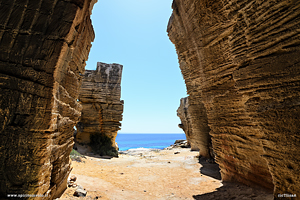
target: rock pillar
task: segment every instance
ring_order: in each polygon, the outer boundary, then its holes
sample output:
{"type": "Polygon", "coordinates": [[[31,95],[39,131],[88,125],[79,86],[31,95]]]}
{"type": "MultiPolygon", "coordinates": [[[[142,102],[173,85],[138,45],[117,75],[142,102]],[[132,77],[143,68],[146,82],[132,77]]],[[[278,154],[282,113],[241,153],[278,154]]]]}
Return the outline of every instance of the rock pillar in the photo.
{"type": "Polygon", "coordinates": [[[107,64],[99,62],[98,61],[96,70],[86,70],[82,77],[83,82],[80,91],[79,101],[83,107],[81,119],[77,126],[77,131],[76,142],[83,144],[89,144],[92,146],[99,148],[97,153],[105,155],[112,154],[108,151],[114,151],[110,148],[118,149],[115,140],[117,133],[120,128],[122,119],[123,107],[124,102],[120,100],[121,94],[121,79],[123,66],[118,64],[107,64]],[[91,138],[95,138],[92,141],[91,138]]]}

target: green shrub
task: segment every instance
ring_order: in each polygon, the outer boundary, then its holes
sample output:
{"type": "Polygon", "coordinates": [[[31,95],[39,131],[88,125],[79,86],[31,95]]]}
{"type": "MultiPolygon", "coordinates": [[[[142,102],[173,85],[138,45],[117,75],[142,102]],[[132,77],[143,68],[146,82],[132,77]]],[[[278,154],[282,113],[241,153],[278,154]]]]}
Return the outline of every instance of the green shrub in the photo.
{"type": "Polygon", "coordinates": [[[82,155],[74,149],[73,148],[70,154],[70,156],[71,160],[79,162],[83,161],[81,159],[81,158],[85,158],[86,157],[82,155]]]}
{"type": "Polygon", "coordinates": [[[103,134],[91,134],[90,137],[90,144],[89,144],[92,149],[94,153],[98,154],[101,156],[107,156],[118,157],[118,151],[113,147],[112,146],[111,138],[103,134]]]}
{"type": "Polygon", "coordinates": [[[78,156],[82,157],[82,155],[74,149],[73,148],[70,154],[70,156],[78,156]]]}

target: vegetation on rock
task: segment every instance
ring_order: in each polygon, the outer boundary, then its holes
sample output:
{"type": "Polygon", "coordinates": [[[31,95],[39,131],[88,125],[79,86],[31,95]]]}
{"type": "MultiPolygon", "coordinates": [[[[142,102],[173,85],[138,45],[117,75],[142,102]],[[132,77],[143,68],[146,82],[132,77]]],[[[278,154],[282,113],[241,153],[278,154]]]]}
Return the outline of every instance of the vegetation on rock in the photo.
{"type": "Polygon", "coordinates": [[[85,158],[86,157],[82,155],[74,149],[73,148],[70,154],[70,157],[72,161],[82,162],[81,158],[85,158]]]}

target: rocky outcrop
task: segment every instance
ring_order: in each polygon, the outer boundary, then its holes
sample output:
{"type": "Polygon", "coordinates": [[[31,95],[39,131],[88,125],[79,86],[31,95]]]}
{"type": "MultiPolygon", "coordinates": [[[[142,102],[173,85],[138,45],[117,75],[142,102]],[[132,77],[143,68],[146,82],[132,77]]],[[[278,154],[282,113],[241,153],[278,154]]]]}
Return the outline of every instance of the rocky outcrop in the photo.
{"type": "Polygon", "coordinates": [[[251,185],[259,185],[267,188],[274,189],[274,197],[278,199],[278,194],[295,194],[300,195],[300,163],[299,150],[300,138],[299,134],[300,126],[300,103],[300,39],[299,32],[300,16],[300,1],[249,0],[245,1],[230,0],[226,1],[188,0],[173,0],[173,12],[168,25],[168,31],[171,41],[175,44],[179,59],[180,66],[186,85],[189,96],[193,101],[204,105],[206,112],[216,160],[220,167],[223,181],[236,181],[251,185]]]}
{"type": "Polygon", "coordinates": [[[118,150],[115,140],[118,131],[121,125],[123,109],[123,101],[120,101],[121,93],[121,79],[123,66],[118,64],[107,64],[99,62],[98,61],[96,70],[86,70],[82,78],[83,82],[80,91],[79,100],[83,108],[82,111],[82,115],[80,121],[77,126],[76,142],[83,144],[92,144],[92,146],[103,146],[102,151],[97,153],[105,155],[113,147],[118,150]],[[109,138],[108,142],[105,138],[109,138]],[[90,140],[92,136],[94,139],[90,140]]]}
{"type": "Polygon", "coordinates": [[[186,139],[188,143],[191,147],[191,149],[196,151],[199,150],[197,143],[199,141],[198,138],[195,140],[192,139],[192,131],[190,119],[191,118],[189,113],[188,110],[189,105],[188,102],[188,97],[186,97],[180,99],[180,105],[178,109],[177,110],[177,115],[180,119],[181,120],[181,124],[178,125],[184,132],[186,136],[186,139]],[[196,145],[195,143],[196,141],[196,145]]]}
{"type": "Polygon", "coordinates": [[[210,130],[208,126],[207,115],[203,103],[202,104],[195,101],[190,101],[190,97],[180,99],[180,105],[177,111],[177,114],[181,121],[181,125],[180,123],[178,127],[182,128],[185,133],[187,140],[191,146],[191,150],[200,150],[200,156],[208,158],[214,158],[212,149],[211,138],[209,134],[210,130]]]}
{"type": "Polygon", "coordinates": [[[71,170],[69,157],[73,144],[73,128],[80,116],[81,106],[77,101],[81,82],[80,73],[84,72],[85,65],[94,35],[90,18],[91,10],[96,0],[87,0],[53,1],[49,0],[15,1],[0,0],[0,128],[0,199],[11,199],[8,194],[27,194],[36,199],[52,199],[60,195],[67,186],[67,177],[71,170]]]}

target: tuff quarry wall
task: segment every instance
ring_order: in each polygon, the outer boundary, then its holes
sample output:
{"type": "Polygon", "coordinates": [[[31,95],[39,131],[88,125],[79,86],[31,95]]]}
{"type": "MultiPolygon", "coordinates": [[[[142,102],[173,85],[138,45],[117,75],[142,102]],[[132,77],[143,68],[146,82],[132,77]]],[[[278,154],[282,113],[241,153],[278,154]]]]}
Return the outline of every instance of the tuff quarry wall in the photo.
{"type": "Polygon", "coordinates": [[[91,11],[95,0],[71,0],[67,1],[59,0],[0,0],[0,138],[0,198],[5,200],[8,194],[27,194],[45,196],[32,199],[52,199],[60,195],[66,187],[67,177],[71,170],[69,157],[73,144],[73,128],[80,117],[81,105],[77,102],[81,80],[80,73],[84,73],[85,64],[94,36],[90,18],[91,11]]]}
{"type": "Polygon", "coordinates": [[[86,70],[82,78],[83,82],[80,91],[79,100],[83,108],[82,111],[82,115],[80,121],[77,126],[76,142],[84,144],[89,144],[91,135],[95,134],[101,137],[105,136],[111,139],[112,147],[118,149],[115,139],[120,128],[122,119],[123,107],[124,102],[120,100],[121,94],[121,79],[123,66],[118,64],[107,64],[99,62],[98,61],[96,70],[86,70]]]}
{"type": "MultiPolygon", "coordinates": [[[[173,7],[174,11],[168,26],[169,36],[176,47],[182,72],[186,83],[190,101],[205,105],[216,160],[220,165],[223,181],[237,181],[252,185],[259,185],[269,188],[274,188],[274,195],[286,193],[300,195],[299,150],[300,137],[299,132],[299,96],[300,91],[299,60],[299,22],[300,2],[295,0],[227,0],[223,1],[195,0],[174,0],[173,7]]],[[[95,0],[0,0],[0,171],[0,199],[5,199],[7,194],[33,194],[48,195],[45,199],[52,199],[60,194],[66,186],[66,178],[70,171],[69,154],[73,145],[73,128],[80,115],[81,106],[77,101],[81,79],[88,54],[94,36],[89,15],[95,0]]]]}
{"type": "Polygon", "coordinates": [[[182,128],[185,133],[187,140],[191,146],[191,150],[198,150],[200,155],[207,158],[214,158],[213,154],[211,140],[211,136],[209,135],[210,129],[208,125],[206,110],[202,102],[191,101],[190,97],[180,99],[180,105],[177,111],[177,114],[181,121],[181,125],[180,123],[178,127],[182,128]]]}
{"type": "Polygon", "coordinates": [[[300,136],[299,132],[300,128],[300,37],[299,33],[300,21],[300,1],[280,0],[248,0],[244,1],[234,0],[217,1],[201,0],[173,0],[173,11],[168,27],[168,33],[171,40],[175,45],[179,59],[180,67],[185,80],[189,97],[200,104],[203,103],[206,110],[216,161],[220,167],[223,181],[236,181],[251,185],[259,185],[267,188],[274,189],[274,198],[278,199],[278,194],[297,194],[299,200],[300,192],[300,156],[299,152],[300,136]]]}

